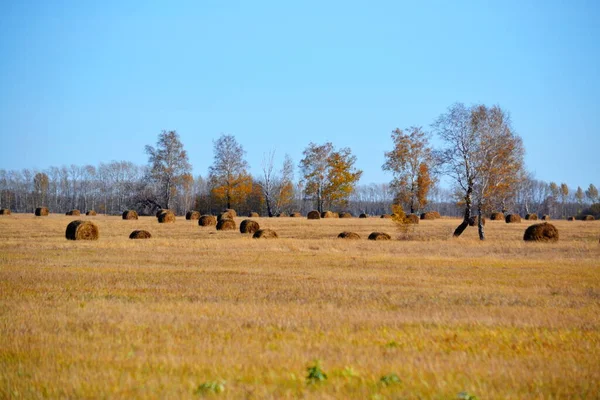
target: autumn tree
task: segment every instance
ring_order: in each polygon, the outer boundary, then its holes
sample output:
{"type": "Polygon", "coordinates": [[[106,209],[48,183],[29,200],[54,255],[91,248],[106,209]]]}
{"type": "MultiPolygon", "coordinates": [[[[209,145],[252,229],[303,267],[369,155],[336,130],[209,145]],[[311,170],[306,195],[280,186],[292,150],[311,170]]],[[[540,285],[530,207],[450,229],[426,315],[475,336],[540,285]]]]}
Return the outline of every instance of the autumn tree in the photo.
{"type": "Polygon", "coordinates": [[[467,227],[472,213],[473,202],[477,207],[479,222],[478,228],[480,240],[486,239],[482,222],[483,212],[499,201],[515,194],[523,163],[523,150],[521,138],[513,132],[508,114],[499,107],[495,106],[489,108],[483,105],[468,108],[462,104],[458,103],[452,106],[434,122],[433,127],[445,144],[445,148],[440,151],[439,155],[448,174],[454,179],[465,206],[463,221],[454,231],[454,236],[460,236],[467,227]]]}
{"type": "Polygon", "coordinates": [[[427,135],[419,126],[406,129],[407,133],[398,128],[393,131],[391,136],[394,144],[393,150],[385,153],[385,162],[382,167],[383,171],[392,171],[393,179],[390,185],[397,191],[395,203],[407,205],[412,214],[426,206],[428,192],[432,182],[430,173],[433,162],[433,156],[427,135]]]}
{"type": "Polygon", "coordinates": [[[584,192],[580,186],[578,186],[574,196],[578,205],[578,209],[577,211],[578,213],[581,212],[581,209],[583,205],[584,197],[584,192]]]}
{"type": "Polygon", "coordinates": [[[590,184],[588,188],[585,192],[586,197],[588,198],[591,203],[594,203],[598,201],[598,191],[594,184],[590,184]]]}
{"type": "Polygon", "coordinates": [[[244,158],[245,152],[233,135],[227,135],[223,134],[219,139],[213,142],[214,159],[213,165],[209,167],[209,180],[211,187],[211,193],[228,208],[232,208],[232,204],[241,203],[252,190],[252,179],[247,171],[248,165],[244,158]]]}
{"type": "Polygon", "coordinates": [[[145,149],[149,157],[149,171],[151,179],[159,186],[159,201],[162,202],[158,206],[164,208],[170,208],[172,198],[177,194],[177,186],[181,184],[184,177],[191,172],[191,166],[188,160],[187,152],[183,148],[183,146],[176,131],[162,131],[159,135],[155,148],[151,146],[147,145],[145,149]]]}
{"type": "Polygon", "coordinates": [[[34,177],[34,191],[36,207],[46,205],[46,200],[48,192],[49,184],[49,179],[47,174],[42,172],[38,172],[34,177]]]}
{"type": "Polygon", "coordinates": [[[348,147],[336,151],[330,142],[320,145],[311,142],[303,153],[304,157],[300,162],[299,166],[302,172],[304,180],[304,194],[315,201],[319,212],[323,211],[326,207],[345,206],[349,197],[362,174],[362,170],[357,170],[354,166],[356,158],[348,147]]]}

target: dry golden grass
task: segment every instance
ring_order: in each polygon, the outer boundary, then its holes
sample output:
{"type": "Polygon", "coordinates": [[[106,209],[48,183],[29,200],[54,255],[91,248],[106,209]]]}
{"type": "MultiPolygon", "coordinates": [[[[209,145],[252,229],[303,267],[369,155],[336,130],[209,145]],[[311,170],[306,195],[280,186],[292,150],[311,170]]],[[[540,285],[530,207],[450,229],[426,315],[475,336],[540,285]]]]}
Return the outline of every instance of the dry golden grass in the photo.
{"type": "Polygon", "coordinates": [[[399,234],[390,220],[378,218],[350,219],[256,218],[262,227],[277,230],[280,240],[269,241],[255,240],[236,231],[221,231],[179,218],[174,224],[157,224],[154,216],[132,221],[98,215],[94,220],[103,234],[96,242],[67,241],[63,231],[72,218],[55,214],[43,219],[17,213],[0,219],[0,398],[195,398],[200,383],[225,380],[223,398],[428,398],[453,399],[463,390],[484,399],[597,398],[600,388],[600,222],[554,221],[561,234],[558,244],[526,243],[521,239],[528,223],[512,224],[491,220],[486,226],[487,242],[478,242],[476,228],[468,228],[460,239],[450,238],[458,219],[424,220],[399,234]],[[318,358],[330,379],[314,386],[306,383],[306,369],[318,358]],[[152,241],[128,240],[132,229],[152,230],[152,241]],[[367,241],[372,231],[393,232],[392,241],[367,241]],[[336,238],[339,231],[356,231],[363,239],[349,242],[336,238]],[[396,372],[402,382],[387,386],[379,382],[381,376],[396,372]]]}

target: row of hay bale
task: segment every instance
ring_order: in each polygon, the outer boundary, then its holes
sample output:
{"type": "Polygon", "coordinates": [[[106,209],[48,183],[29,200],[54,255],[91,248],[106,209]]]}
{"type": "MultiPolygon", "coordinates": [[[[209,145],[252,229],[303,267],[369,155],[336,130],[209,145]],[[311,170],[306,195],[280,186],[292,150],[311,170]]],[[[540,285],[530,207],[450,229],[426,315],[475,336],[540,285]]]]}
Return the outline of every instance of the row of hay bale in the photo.
{"type": "MultiPolygon", "coordinates": [[[[99,237],[99,230],[96,224],[90,221],[76,220],[69,223],[66,229],[65,235],[66,239],[73,240],[97,240],[99,237]]],[[[555,242],[559,240],[559,234],[557,228],[549,223],[546,222],[532,225],[527,228],[524,233],[523,240],[528,241],[555,242]]],[[[261,229],[258,223],[253,220],[245,219],[240,226],[240,232],[243,234],[252,234],[254,238],[262,238],[269,239],[278,238],[278,234],[274,230],[268,229],[261,229]]],[[[217,225],[217,229],[224,230],[235,229],[235,222],[228,218],[222,218],[217,225]]],[[[129,237],[131,239],[147,239],[152,237],[151,233],[145,230],[134,230],[129,237]]],[[[383,232],[373,232],[368,236],[368,240],[390,240],[392,236],[383,232]]],[[[339,234],[337,238],[353,240],[361,239],[360,235],[354,232],[345,231],[339,234]]]]}

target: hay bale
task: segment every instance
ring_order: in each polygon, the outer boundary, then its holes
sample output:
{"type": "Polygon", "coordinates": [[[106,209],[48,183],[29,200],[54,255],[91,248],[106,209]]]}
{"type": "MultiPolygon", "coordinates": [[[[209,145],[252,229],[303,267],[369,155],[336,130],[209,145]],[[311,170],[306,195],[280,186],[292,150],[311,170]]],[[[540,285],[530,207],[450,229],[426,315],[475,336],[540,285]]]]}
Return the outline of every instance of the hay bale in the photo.
{"type": "Polygon", "coordinates": [[[334,213],[330,211],[325,211],[321,213],[321,218],[334,218],[334,213]]]}
{"type": "Polygon", "coordinates": [[[138,215],[136,211],[134,210],[127,210],[123,212],[122,217],[123,220],[136,220],[138,219],[138,215]]]}
{"type": "Polygon", "coordinates": [[[260,216],[260,214],[256,212],[250,212],[248,215],[249,218],[259,218],[260,216]]]}
{"type": "Polygon", "coordinates": [[[221,220],[222,219],[232,219],[232,220],[237,217],[235,210],[231,209],[226,209],[226,210],[220,213],[217,217],[217,221],[221,220]]]}
{"type": "Polygon", "coordinates": [[[341,233],[336,237],[344,239],[350,239],[355,240],[360,239],[360,235],[356,233],[347,231],[341,233]]]}
{"type": "Polygon", "coordinates": [[[542,220],[547,221],[548,221],[552,218],[548,215],[543,215],[542,218],[542,220]]]}
{"type": "Polygon", "coordinates": [[[235,221],[232,219],[227,218],[223,218],[217,222],[216,229],[219,230],[235,230],[237,227],[235,221]]]}
{"type": "Polygon", "coordinates": [[[260,229],[253,234],[253,238],[258,239],[258,238],[267,239],[274,239],[278,238],[278,234],[274,231],[270,229],[260,229]]]}
{"type": "Polygon", "coordinates": [[[200,226],[214,226],[217,224],[217,220],[215,216],[211,215],[203,215],[199,218],[199,222],[198,222],[200,226]]]}
{"type": "Polygon", "coordinates": [[[423,220],[433,220],[437,218],[435,214],[435,212],[425,212],[420,215],[420,219],[423,220]]]}
{"type": "Polygon", "coordinates": [[[65,214],[68,216],[80,216],[80,210],[74,209],[69,211],[65,214]]]}
{"type": "Polygon", "coordinates": [[[158,222],[161,223],[174,223],[176,219],[176,218],[175,214],[171,211],[170,210],[166,210],[158,216],[158,222]]]}
{"type": "Polygon", "coordinates": [[[581,217],[581,220],[584,221],[594,221],[595,219],[596,218],[592,215],[585,215],[581,217]]]}
{"type": "Polygon", "coordinates": [[[284,212],[280,213],[279,214],[278,212],[277,217],[288,217],[288,214],[284,212]]]}
{"type": "Polygon", "coordinates": [[[433,215],[435,219],[439,219],[441,218],[441,214],[437,211],[431,211],[431,212],[433,215]]]}
{"type": "Polygon", "coordinates": [[[340,214],[336,212],[332,212],[332,218],[340,218],[340,214]]]}
{"type": "Polygon", "coordinates": [[[384,214],[379,218],[386,219],[390,219],[393,217],[389,214],[384,214]]]}
{"type": "Polygon", "coordinates": [[[199,219],[201,215],[199,211],[188,211],[186,214],[186,220],[199,220],[199,219]]]}
{"type": "Polygon", "coordinates": [[[538,215],[534,213],[529,213],[531,214],[526,214],[525,219],[533,221],[538,220],[538,215]]]}
{"type": "Polygon", "coordinates": [[[524,235],[523,240],[528,241],[555,242],[559,240],[559,234],[557,228],[553,225],[546,222],[543,223],[535,224],[528,227],[525,231],[524,235]]]}
{"type": "Polygon", "coordinates": [[[490,219],[493,221],[497,221],[499,220],[504,221],[505,219],[505,217],[503,213],[499,212],[493,212],[491,215],[490,219]]]}
{"type": "Polygon", "coordinates": [[[260,228],[259,224],[255,221],[248,219],[244,219],[240,225],[240,233],[244,234],[252,234],[259,230],[260,228]]]}
{"type": "Polygon", "coordinates": [[[37,207],[35,211],[35,216],[47,216],[49,215],[49,211],[47,207],[37,207]]]}
{"type": "Polygon", "coordinates": [[[0,215],[11,215],[11,213],[10,209],[6,209],[2,208],[4,209],[0,209],[0,215]]]}
{"type": "Polygon", "coordinates": [[[368,218],[368,215],[365,213],[361,213],[359,216],[359,218],[368,218]]]}
{"type": "Polygon", "coordinates": [[[520,223],[521,221],[521,217],[517,214],[508,214],[507,216],[506,214],[505,221],[507,223],[520,223]]]}
{"type": "Polygon", "coordinates": [[[134,230],[129,236],[130,239],[148,239],[152,237],[151,233],[145,230],[134,230]]]}
{"type": "Polygon", "coordinates": [[[410,224],[419,224],[420,218],[415,214],[410,214],[405,217],[405,223],[410,224]]]}
{"type": "Polygon", "coordinates": [[[290,217],[297,218],[301,218],[303,217],[302,213],[298,212],[294,212],[290,214],[290,217]]]}
{"type": "Polygon", "coordinates": [[[161,214],[164,212],[169,211],[168,209],[160,209],[156,212],[155,216],[158,218],[160,215],[161,214]]]}
{"type": "Polygon", "coordinates": [[[97,214],[98,213],[94,210],[89,210],[86,212],[86,216],[96,216],[97,214]]]}
{"type": "MultiPolygon", "coordinates": [[[[479,217],[477,216],[473,216],[471,217],[470,217],[468,222],[469,226],[478,226],[479,217]]],[[[482,225],[485,225],[486,221],[485,217],[482,217],[482,225]]]]}
{"type": "Polygon", "coordinates": [[[381,232],[373,232],[369,235],[368,240],[390,240],[391,238],[391,236],[389,234],[381,232]]]}
{"type": "Polygon", "coordinates": [[[321,216],[319,212],[315,210],[311,211],[307,214],[307,219],[313,220],[317,220],[321,218],[321,216]]]}
{"type": "Polygon", "coordinates": [[[68,224],[65,235],[66,239],[73,240],[97,240],[99,237],[99,231],[97,226],[91,221],[75,220],[68,224]]]}
{"type": "Polygon", "coordinates": [[[574,221],[576,220],[574,216],[569,216],[567,219],[567,221],[574,221]]]}
{"type": "Polygon", "coordinates": [[[349,212],[343,212],[339,214],[339,218],[351,218],[353,217],[351,213],[349,212]]]}

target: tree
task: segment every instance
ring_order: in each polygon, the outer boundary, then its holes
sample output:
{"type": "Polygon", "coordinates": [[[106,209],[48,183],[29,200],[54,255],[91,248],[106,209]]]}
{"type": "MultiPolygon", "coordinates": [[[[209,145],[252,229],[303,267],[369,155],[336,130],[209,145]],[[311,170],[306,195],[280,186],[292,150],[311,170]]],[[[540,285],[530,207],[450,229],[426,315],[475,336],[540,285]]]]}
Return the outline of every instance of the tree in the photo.
{"type": "Polygon", "coordinates": [[[591,203],[594,203],[598,201],[598,191],[596,187],[592,184],[590,184],[588,188],[585,192],[586,197],[590,200],[591,203]]]}
{"type": "Polygon", "coordinates": [[[353,191],[363,171],[355,169],[356,157],[352,155],[350,148],[345,148],[335,151],[332,143],[328,142],[320,146],[311,142],[303,153],[304,157],[300,162],[300,167],[305,181],[304,190],[305,195],[315,201],[319,212],[323,212],[325,204],[328,208],[335,206],[346,206],[348,198],[353,191]]]}
{"type": "Polygon", "coordinates": [[[447,113],[443,114],[434,122],[433,127],[445,144],[445,148],[438,153],[448,174],[455,180],[465,206],[463,221],[454,231],[454,236],[458,238],[468,226],[474,200],[477,207],[479,219],[478,229],[480,239],[485,240],[484,227],[482,223],[483,212],[498,203],[506,202],[506,199],[516,195],[518,179],[522,176],[523,154],[522,140],[514,133],[507,113],[498,106],[488,107],[481,105],[468,108],[458,102],[450,107],[447,113]]]}
{"type": "Polygon", "coordinates": [[[569,193],[569,189],[566,183],[561,183],[560,188],[560,194],[562,206],[562,213],[564,217],[565,211],[565,207],[566,201],[568,197],[569,193]]]}
{"type": "Polygon", "coordinates": [[[219,139],[213,142],[214,150],[214,159],[213,164],[209,169],[209,180],[211,184],[211,191],[216,198],[225,203],[227,208],[232,208],[232,204],[243,200],[252,191],[252,179],[246,170],[248,165],[244,158],[245,152],[233,135],[227,135],[223,134],[219,139]]]}
{"type": "Polygon", "coordinates": [[[410,133],[405,133],[398,128],[393,131],[391,136],[394,144],[394,150],[385,153],[386,161],[381,169],[393,172],[392,186],[397,192],[396,198],[398,203],[405,204],[410,208],[410,212],[414,213],[423,207],[426,203],[427,194],[432,183],[430,172],[433,161],[432,149],[429,145],[427,134],[419,127],[411,127],[406,130],[410,133]]]}
{"type": "Polygon", "coordinates": [[[163,131],[159,135],[156,148],[150,146],[146,146],[146,152],[149,156],[150,177],[159,185],[159,201],[162,201],[163,208],[170,208],[172,198],[176,193],[176,189],[185,175],[191,173],[191,166],[188,160],[187,152],[183,148],[183,146],[176,131],[163,131]]]}
{"type": "Polygon", "coordinates": [[[34,177],[34,186],[35,200],[36,206],[43,206],[47,205],[46,203],[49,185],[49,179],[47,174],[42,172],[38,172],[34,177]]]}
{"type": "Polygon", "coordinates": [[[577,213],[580,213],[583,204],[584,198],[584,193],[581,187],[579,185],[574,195],[578,205],[578,208],[577,213]]]}

